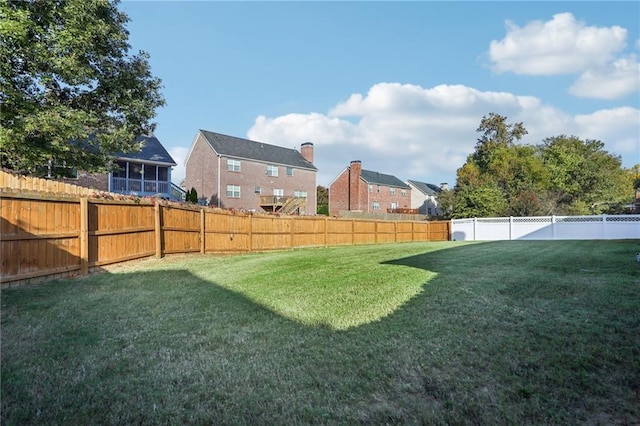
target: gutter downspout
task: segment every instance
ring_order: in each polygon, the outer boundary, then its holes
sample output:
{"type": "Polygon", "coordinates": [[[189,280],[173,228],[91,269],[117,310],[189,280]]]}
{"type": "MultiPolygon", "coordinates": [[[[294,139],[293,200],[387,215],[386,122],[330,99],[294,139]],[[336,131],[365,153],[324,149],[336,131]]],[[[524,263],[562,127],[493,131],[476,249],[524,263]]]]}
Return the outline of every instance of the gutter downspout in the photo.
{"type": "Polygon", "coordinates": [[[218,154],[218,167],[217,188],[217,207],[220,208],[221,202],[220,200],[221,196],[220,189],[221,191],[221,181],[220,183],[221,175],[221,154],[218,154]]]}

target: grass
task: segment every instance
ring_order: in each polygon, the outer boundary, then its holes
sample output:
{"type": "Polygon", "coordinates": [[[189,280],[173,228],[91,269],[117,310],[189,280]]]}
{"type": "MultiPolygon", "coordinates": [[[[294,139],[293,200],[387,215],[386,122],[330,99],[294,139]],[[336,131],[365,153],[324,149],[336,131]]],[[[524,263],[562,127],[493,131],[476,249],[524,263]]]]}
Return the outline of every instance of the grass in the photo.
{"type": "Polygon", "coordinates": [[[181,256],[145,261],[81,279],[59,281],[2,291],[1,424],[391,424],[640,424],[640,266],[635,262],[639,241],[483,242],[420,243],[316,249],[223,257],[181,256]]]}

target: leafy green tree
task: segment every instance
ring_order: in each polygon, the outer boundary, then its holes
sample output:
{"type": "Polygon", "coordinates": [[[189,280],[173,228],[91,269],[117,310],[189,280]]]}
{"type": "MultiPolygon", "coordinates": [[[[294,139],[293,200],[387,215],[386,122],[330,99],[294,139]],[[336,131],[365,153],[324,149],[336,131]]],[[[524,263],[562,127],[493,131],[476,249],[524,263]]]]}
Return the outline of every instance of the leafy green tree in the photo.
{"type": "Polygon", "coordinates": [[[518,215],[531,215],[543,209],[539,197],[534,195],[546,188],[546,171],[534,147],[515,144],[528,132],[522,123],[507,124],[506,117],[492,113],[483,117],[477,131],[481,133],[473,153],[467,158],[467,162],[458,170],[456,195],[464,198],[453,203],[456,216],[463,215],[486,216],[490,211],[499,216],[518,215]],[[496,200],[497,204],[491,207],[485,203],[489,200],[496,200]],[[494,197],[499,191],[501,195],[500,199],[494,197]]]}
{"type": "Polygon", "coordinates": [[[325,186],[317,185],[317,214],[322,215],[329,215],[328,202],[328,190],[325,186]]]}
{"type": "Polygon", "coordinates": [[[509,148],[514,146],[515,141],[519,140],[528,133],[522,123],[506,124],[507,117],[492,112],[488,116],[483,116],[480,124],[476,131],[482,133],[476,144],[475,152],[472,156],[472,160],[482,172],[487,172],[498,167],[505,159],[505,153],[507,153],[509,148]]]}
{"type": "Polygon", "coordinates": [[[0,165],[17,171],[32,172],[39,166],[52,163],[89,171],[104,170],[111,166],[111,155],[120,151],[125,152],[138,150],[135,136],[152,133],[155,125],[151,122],[157,108],[165,104],[160,91],[162,82],[152,75],[146,52],[129,55],[128,32],[125,26],[129,18],[117,8],[118,0],[2,0],[0,4],[0,152],[0,165]]]}
{"type": "Polygon", "coordinates": [[[447,189],[440,192],[437,196],[438,205],[442,213],[441,212],[442,219],[451,219],[455,210],[456,194],[455,190],[447,189]]]}
{"type": "Polygon", "coordinates": [[[578,214],[599,214],[607,211],[613,206],[630,202],[633,198],[633,184],[630,172],[622,168],[620,157],[610,154],[604,150],[604,143],[597,140],[582,140],[575,136],[561,135],[545,139],[539,147],[540,155],[546,168],[549,172],[550,186],[555,194],[555,213],[578,214]]]}
{"type": "Polygon", "coordinates": [[[574,136],[568,137],[564,135],[547,138],[539,146],[523,145],[514,143],[527,133],[522,123],[507,124],[505,117],[493,113],[483,118],[477,130],[482,133],[477,142],[474,153],[468,156],[467,161],[457,172],[457,182],[452,201],[446,199],[449,195],[445,194],[445,202],[452,206],[451,217],[492,216],[527,216],[557,214],[593,214],[622,212],[625,205],[633,201],[635,185],[639,182],[637,169],[622,169],[620,158],[605,151],[603,142],[595,140],[582,140],[574,136]]]}
{"type": "Polygon", "coordinates": [[[632,183],[632,187],[635,189],[640,190],[640,162],[629,169],[628,170],[632,183]]]}
{"type": "Polygon", "coordinates": [[[494,184],[489,183],[477,186],[466,186],[458,187],[456,191],[453,218],[482,217],[489,217],[502,216],[507,208],[507,203],[500,188],[494,184]]]}
{"type": "Polygon", "coordinates": [[[198,204],[199,200],[198,199],[198,194],[195,188],[193,186],[191,189],[186,192],[186,197],[185,201],[189,203],[196,204],[198,204]]]}

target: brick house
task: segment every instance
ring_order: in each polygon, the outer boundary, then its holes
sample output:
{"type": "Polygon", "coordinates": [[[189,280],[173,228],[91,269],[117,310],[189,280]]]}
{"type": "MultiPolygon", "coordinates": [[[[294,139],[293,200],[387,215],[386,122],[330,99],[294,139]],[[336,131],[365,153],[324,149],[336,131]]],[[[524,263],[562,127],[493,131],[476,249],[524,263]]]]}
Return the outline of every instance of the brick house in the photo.
{"type": "Polygon", "coordinates": [[[45,166],[41,176],[51,178],[61,175],[71,176],[60,180],[96,190],[128,195],[147,196],[160,196],[164,198],[175,200],[181,200],[184,192],[171,182],[171,172],[176,163],[160,142],[154,135],[149,136],[138,136],[135,141],[141,143],[141,148],[140,152],[120,153],[114,154],[115,169],[107,173],[92,173],[84,171],[66,170],[62,174],[58,167],[45,166]]]}
{"type": "Polygon", "coordinates": [[[362,169],[361,160],[351,162],[349,167],[345,168],[329,185],[329,215],[338,216],[340,211],[360,211],[370,213],[380,212],[384,213],[392,209],[409,209],[411,204],[411,187],[396,177],[391,175],[362,169]]]}
{"type": "Polygon", "coordinates": [[[437,196],[442,192],[446,184],[441,184],[441,187],[431,184],[412,180],[408,180],[407,182],[411,188],[411,208],[417,210],[419,214],[423,215],[434,216],[438,215],[442,213],[439,207],[437,196]]]}
{"type": "Polygon", "coordinates": [[[316,180],[317,170],[313,163],[313,143],[307,142],[302,144],[300,152],[296,150],[207,131],[199,130],[190,148],[185,162],[186,172],[184,187],[188,190],[194,187],[203,203],[227,209],[240,209],[254,211],[278,212],[284,214],[316,214],[317,199],[316,192],[316,180]]]}

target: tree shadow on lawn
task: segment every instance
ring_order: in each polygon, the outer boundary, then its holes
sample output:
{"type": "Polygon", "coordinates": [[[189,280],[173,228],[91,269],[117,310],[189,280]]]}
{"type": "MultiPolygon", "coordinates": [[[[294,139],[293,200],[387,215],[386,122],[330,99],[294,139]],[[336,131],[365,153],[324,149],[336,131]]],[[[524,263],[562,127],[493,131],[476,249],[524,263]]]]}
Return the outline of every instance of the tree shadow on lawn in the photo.
{"type": "MultiPolygon", "coordinates": [[[[2,423],[202,423],[303,424],[475,423],[632,422],[640,415],[633,393],[638,377],[638,333],[623,327],[603,337],[609,314],[596,311],[585,317],[593,326],[579,327],[583,312],[575,313],[576,321],[562,321],[567,312],[556,312],[553,307],[526,299],[513,303],[513,297],[474,282],[465,266],[477,265],[472,259],[493,253],[492,243],[461,246],[386,262],[390,265],[405,265],[439,272],[420,293],[382,320],[342,331],[305,325],[282,316],[214,282],[205,281],[183,269],[98,275],[79,280],[67,280],[30,288],[2,291],[2,423]]],[[[640,324],[637,313],[628,320],[640,324]]]]}

